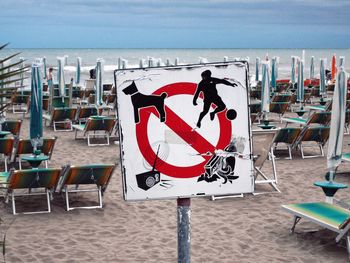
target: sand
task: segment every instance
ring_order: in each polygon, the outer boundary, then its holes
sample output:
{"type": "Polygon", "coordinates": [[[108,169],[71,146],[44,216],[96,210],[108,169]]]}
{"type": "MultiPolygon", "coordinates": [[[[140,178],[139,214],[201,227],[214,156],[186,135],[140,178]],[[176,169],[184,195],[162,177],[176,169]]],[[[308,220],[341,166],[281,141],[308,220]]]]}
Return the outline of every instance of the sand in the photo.
{"type": "MultiPolygon", "coordinates": [[[[133,202],[124,202],[122,194],[120,165],[114,173],[110,184],[104,197],[104,209],[66,211],[63,196],[56,195],[52,203],[52,213],[46,214],[13,216],[8,205],[2,204],[0,212],[7,228],[6,262],[177,262],[177,241],[176,200],[133,202]]],[[[320,229],[317,225],[304,221],[300,222],[296,229],[296,234],[292,235],[288,232],[292,224],[292,216],[281,209],[281,205],[297,202],[323,201],[325,198],[322,190],[312,185],[315,181],[324,179],[326,168],[326,158],[301,159],[300,153],[293,153],[294,160],[277,159],[277,167],[280,192],[256,196],[246,194],[244,198],[234,198],[212,201],[208,197],[192,199],[192,234],[192,247],[191,258],[193,262],[349,262],[344,239],[339,244],[335,243],[335,233],[325,230],[310,233],[305,231],[312,229],[320,229]]],[[[74,132],[53,132],[53,128],[45,128],[45,136],[59,136],[49,167],[60,167],[68,163],[76,165],[94,163],[119,163],[119,152],[118,145],[99,147],[88,147],[85,140],[74,140],[74,132]]],[[[18,210],[37,207],[45,204],[42,198],[18,200],[18,210]]],[[[75,202],[80,201],[86,204],[96,199],[95,195],[81,194],[71,200],[75,202]]],[[[27,138],[29,121],[25,118],[20,138],[27,138]]],[[[337,175],[337,181],[350,184],[350,174],[337,175]]],[[[341,190],[336,196],[341,199],[349,198],[349,190],[341,190]]],[[[350,171],[350,165],[341,164],[339,171],[350,171]]],[[[344,137],[344,151],[349,149],[348,142],[349,136],[344,137]]]]}

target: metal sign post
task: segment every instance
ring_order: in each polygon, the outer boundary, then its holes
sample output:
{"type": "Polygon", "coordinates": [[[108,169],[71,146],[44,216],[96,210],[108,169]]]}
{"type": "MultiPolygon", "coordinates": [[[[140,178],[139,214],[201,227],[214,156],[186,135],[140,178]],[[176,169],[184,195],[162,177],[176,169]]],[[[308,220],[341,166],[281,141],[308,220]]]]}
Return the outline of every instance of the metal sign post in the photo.
{"type": "Polygon", "coordinates": [[[190,222],[191,212],[190,207],[191,199],[189,198],[178,198],[177,201],[177,208],[178,242],[178,262],[181,263],[189,263],[190,261],[191,234],[190,232],[191,230],[190,222]]]}

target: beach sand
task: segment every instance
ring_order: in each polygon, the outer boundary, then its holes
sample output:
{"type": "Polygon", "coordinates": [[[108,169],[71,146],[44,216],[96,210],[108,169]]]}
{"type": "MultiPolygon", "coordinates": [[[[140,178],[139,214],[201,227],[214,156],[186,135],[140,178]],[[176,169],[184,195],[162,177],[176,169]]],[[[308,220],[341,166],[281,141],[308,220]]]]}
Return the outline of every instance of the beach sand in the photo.
{"type": "MultiPolygon", "coordinates": [[[[122,193],[120,165],[115,170],[110,184],[105,194],[103,209],[66,211],[63,196],[56,195],[52,203],[52,214],[24,215],[13,216],[9,205],[1,204],[0,214],[4,221],[3,229],[8,226],[6,234],[6,262],[177,262],[177,239],[176,200],[133,202],[124,202],[122,193]]],[[[191,205],[192,212],[191,253],[192,262],[335,262],[348,262],[345,240],[335,244],[335,233],[327,230],[306,233],[311,229],[320,229],[317,225],[302,220],[298,225],[293,236],[289,232],[293,219],[291,215],[281,209],[281,205],[298,202],[324,201],[325,197],[321,189],[313,186],[314,181],[323,180],[326,169],[326,158],[301,159],[300,154],[293,153],[294,160],[277,159],[278,183],[281,193],[273,193],[257,196],[247,195],[243,198],[234,198],[212,201],[208,198],[193,198],[191,205]]],[[[94,163],[119,163],[119,147],[114,144],[102,147],[88,147],[85,140],[74,140],[74,132],[55,132],[50,128],[45,128],[45,137],[59,136],[49,167],[60,167],[66,164],[76,165],[94,163]]],[[[18,199],[18,209],[43,207],[46,201],[41,197],[30,199],[18,199]]],[[[87,203],[97,200],[95,195],[79,194],[73,201],[87,203]]],[[[28,138],[29,119],[25,119],[22,127],[21,138],[28,138]]],[[[350,184],[350,174],[337,175],[337,181],[350,184]]],[[[349,190],[340,190],[336,197],[342,199],[349,198],[349,190]]],[[[339,171],[350,171],[350,165],[341,164],[339,171]]],[[[344,137],[344,151],[349,150],[348,142],[349,136],[344,137]]],[[[269,187],[262,187],[266,190],[273,190],[269,187]]],[[[265,168],[271,167],[268,162],[265,168]]]]}

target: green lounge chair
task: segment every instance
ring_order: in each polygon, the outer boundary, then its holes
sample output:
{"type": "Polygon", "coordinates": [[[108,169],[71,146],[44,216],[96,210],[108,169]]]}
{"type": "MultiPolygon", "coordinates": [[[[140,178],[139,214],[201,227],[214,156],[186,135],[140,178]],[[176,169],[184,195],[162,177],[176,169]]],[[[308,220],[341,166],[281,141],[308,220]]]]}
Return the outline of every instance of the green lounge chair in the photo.
{"type": "Polygon", "coordinates": [[[72,125],[72,121],[76,119],[77,108],[70,108],[64,107],[66,108],[54,108],[49,116],[49,114],[44,114],[43,116],[46,126],[46,122],[48,121],[50,122],[50,126],[53,126],[55,132],[56,131],[71,131],[73,130],[72,125]],[[64,127],[60,129],[57,129],[58,124],[64,127]]]}
{"type": "Polygon", "coordinates": [[[67,165],[63,169],[62,175],[60,178],[57,189],[59,193],[64,192],[65,194],[67,212],[68,211],[79,208],[91,209],[94,208],[102,208],[103,206],[102,196],[107,187],[115,167],[115,165],[109,164],[90,164],[92,165],[72,166],[67,165]],[[80,192],[98,192],[98,205],[90,206],[86,206],[74,207],[70,206],[69,199],[69,193],[77,193],[80,192]],[[91,188],[87,189],[78,189],[80,185],[95,185],[91,190],[91,188]]]}
{"type": "Polygon", "coordinates": [[[294,145],[291,147],[296,148],[300,148],[301,154],[303,159],[307,158],[322,157],[324,156],[323,146],[325,145],[329,138],[330,131],[330,127],[328,126],[305,126],[300,133],[299,137],[295,140],[294,145]],[[308,144],[309,145],[302,144],[305,142],[316,142],[319,147],[320,151],[320,155],[305,155],[304,151],[304,147],[312,147],[312,145],[308,144]]]}
{"type": "Polygon", "coordinates": [[[11,133],[15,138],[19,138],[20,130],[21,130],[22,120],[6,120],[2,125],[2,131],[6,131],[11,132],[11,133]]]}
{"type": "Polygon", "coordinates": [[[81,106],[83,107],[78,107],[77,112],[76,122],[80,123],[78,124],[86,123],[87,119],[92,116],[101,115],[102,113],[102,109],[98,109],[94,106],[81,106]]]}
{"type": "Polygon", "coordinates": [[[26,95],[16,94],[11,98],[12,109],[13,113],[20,113],[25,114],[29,112],[30,102],[30,95],[26,95]]]}
{"type": "Polygon", "coordinates": [[[77,135],[78,131],[82,132],[83,134],[83,138],[87,138],[88,146],[107,145],[111,144],[109,139],[112,132],[116,124],[116,119],[114,118],[102,116],[93,116],[95,117],[90,117],[85,124],[76,124],[72,126],[75,130],[75,139],[79,139],[77,135]],[[106,138],[106,143],[100,144],[94,144],[90,142],[91,138],[95,138],[98,137],[106,138]]]}
{"type": "Polygon", "coordinates": [[[4,157],[5,170],[5,174],[8,170],[8,164],[11,159],[12,154],[14,146],[15,139],[13,138],[0,138],[0,155],[1,153],[4,157]]]}
{"type": "Polygon", "coordinates": [[[42,195],[46,195],[47,203],[47,210],[42,211],[30,212],[26,212],[22,214],[51,213],[50,196],[50,192],[54,190],[58,182],[59,177],[62,169],[32,169],[30,170],[11,170],[9,175],[7,179],[6,196],[7,203],[10,198],[12,202],[12,210],[14,215],[18,214],[16,210],[15,197],[24,196],[42,195]],[[17,191],[15,190],[28,189],[30,193],[14,193],[17,191]],[[40,191],[31,191],[31,189],[40,189],[43,188],[46,190],[44,192],[40,191]]]}
{"type": "Polygon", "coordinates": [[[290,123],[301,124],[299,125],[304,126],[312,124],[316,124],[327,125],[330,123],[331,117],[331,112],[313,112],[307,119],[301,118],[296,118],[298,117],[292,118],[281,118],[282,121],[286,122],[286,126],[290,123]]]}
{"type": "Polygon", "coordinates": [[[328,203],[322,202],[318,203],[304,203],[285,205],[281,207],[293,215],[294,215],[294,222],[290,232],[294,233],[296,225],[302,218],[308,220],[321,226],[337,233],[336,240],[337,243],[346,235],[347,249],[350,257],[350,237],[349,233],[350,227],[350,211],[346,209],[328,203]]]}
{"type": "Polygon", "coordinates": [[[278,114],[280,120],[282,123],[282,117],[289,107],[290,103],[291,102],[271,102],[269,106],[269,109],[270,113],[274,113],[278,114]]]}
{"type": "MultiPolygon", "coordinates": [[[[31,143],[30,139],[19,139],[18,143],[17,143],[13,160],[14,162],[18,157],[19,166],[20,171],[22,168],[22,161],[21,157],[24,155],[33,154],[33,147],[31,143]]],[[[48,166],[48,161],[51,159],[54,148],[57,138],[58,137],[53,137],[49,138],[44,138],[43,141],[43,145],[38,147],[42,154],[49,156],[49,160],[45,161],[46,169],[48,166]]]]}
{"type": "Polygon", "coordinates": [[[292,147],[295,142],[299,136],[302,130],[301,128],[294,128],[289,127],[285,128],[281,128],[278,132],[274,140],[273,147],[274,151],[275,149],[276,151],[278,144],[282,143],[286,145],[288,150],[289,156],[290,157],[286,159],[292,159],[292,147]]]}

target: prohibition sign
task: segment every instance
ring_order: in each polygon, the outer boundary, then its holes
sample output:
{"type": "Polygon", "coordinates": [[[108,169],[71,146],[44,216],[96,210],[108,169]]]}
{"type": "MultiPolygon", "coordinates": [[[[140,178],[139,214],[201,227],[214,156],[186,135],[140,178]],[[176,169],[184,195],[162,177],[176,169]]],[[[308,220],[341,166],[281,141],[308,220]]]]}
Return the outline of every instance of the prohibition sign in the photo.
{"type": "MultiPolygon", "coordinates": [[[[212,145],[210,142],[197,132],[174,112],[170,108],[165,105],[166,120],[165,123],[169,128],[179,136],[194,149],[201,154],[209,152],[213,154],[215,149],[223,149],[230,143],[232,127],[231,121],[226,118],[226,113],[227,109],[217,114],[220,126],[220,134],[216,146],[212,145]]],[[[153,108],[148,108],[146,109],[140,109],[140,122],[136,126],[136,135],[139,148],[144,158],[149,164],[153,164],[156,156],[149,142],[147,126],[151,114],[153,114],[159,118],[158,112],[153,108]]],[[[196,165],[183,167],[172,165],[160,159],[157,159],[156,169],[160,172],[168,176],[176,178],[190,178],[200,176],[204,171],[204,166],[212,156],[203,156],[204,161],[196,165]]],[[[166,91],[168,97],[179,95],[194,95],[198,84],[186,82],[179,82],[163,86],[154,92],[153,95],[159,95],[166,91]]]]}

